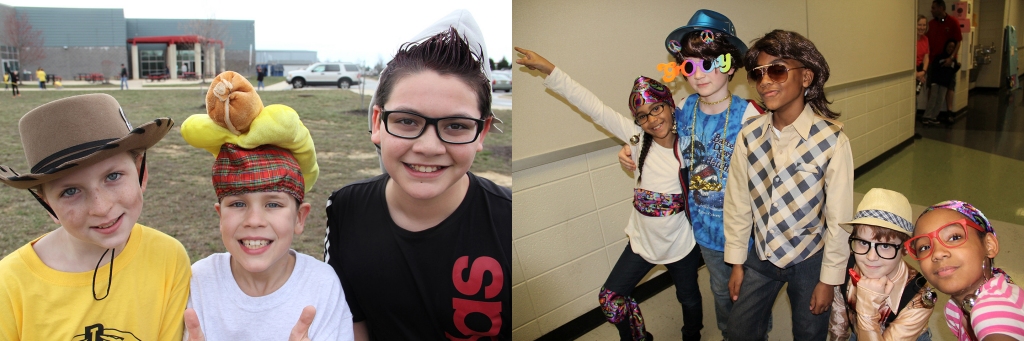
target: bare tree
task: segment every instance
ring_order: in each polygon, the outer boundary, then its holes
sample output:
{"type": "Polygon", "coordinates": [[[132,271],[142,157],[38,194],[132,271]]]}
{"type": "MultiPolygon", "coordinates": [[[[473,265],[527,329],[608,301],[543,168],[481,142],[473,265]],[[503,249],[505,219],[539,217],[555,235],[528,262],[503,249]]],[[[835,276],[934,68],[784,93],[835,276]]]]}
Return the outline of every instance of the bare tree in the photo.
{"type": "Polygon", "coordinates": [[[386,64],[385,63],[382,56],[378,53],[378,60],[373,69],[374,69],[377,74],[379,74],[383,69],[386,64]]]}
{"type": "MultiPolygon", "coordinates": [[[[220,49],[230,44],[230,37],[228,33],[228,28],[226,24],[213,18],[201,20],[193,20],[186,22],[179,28],[186,32],[186,34],[199,36],[199,43],[204,54],[211,54],[213,45],[219,45],[220,49]]],[[[204,66],[204,70],[196,70],[197,75],[201,76],[205,84],[205,77],[209,74],[210,77],[215,77],[214,70],[210,69],[207,64],[206,60],[202,60],[204,66]]],[[[217,54],[209,55],[215,59],[219,59],[217,54]]],[[[202,56],[194,56],[198,59],[201,60],[202,56]]]]}
{"type": "Polygon", "coordinates": [[[7,45],[16,48],[19,54],[19,60],[22,66],[28,65],[46,58],[45,50],[43,50],[44,40],[41,31],[33,29],[24,12],[20,15],[15,11],[10,11],[5,15],[4,30],[7,45]]]}

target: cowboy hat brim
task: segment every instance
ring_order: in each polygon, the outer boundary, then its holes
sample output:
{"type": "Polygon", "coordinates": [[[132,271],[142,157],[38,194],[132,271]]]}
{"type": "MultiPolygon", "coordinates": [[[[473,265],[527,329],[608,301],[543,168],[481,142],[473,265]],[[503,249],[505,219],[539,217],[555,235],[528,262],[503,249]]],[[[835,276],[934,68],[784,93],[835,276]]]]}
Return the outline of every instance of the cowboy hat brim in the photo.
{"type": "Polygon", "coordinates": [[[124,137],[98,145],[79,148],[69,148],[54,154],[49,158],[75,158],[38,173],[22,174],[5,165],[0,165],[0,182],[12,187],[20,189],[28,189],[53,180],[58,179],[69,174],[76,169],[94,164],[118,153],[142,149],[148,149],[161,140],[170,130],[174,122],[169,118],[159,118],[135,128],[124,137]],[[85,154],[80,156],[75,154],[85,154]]]}

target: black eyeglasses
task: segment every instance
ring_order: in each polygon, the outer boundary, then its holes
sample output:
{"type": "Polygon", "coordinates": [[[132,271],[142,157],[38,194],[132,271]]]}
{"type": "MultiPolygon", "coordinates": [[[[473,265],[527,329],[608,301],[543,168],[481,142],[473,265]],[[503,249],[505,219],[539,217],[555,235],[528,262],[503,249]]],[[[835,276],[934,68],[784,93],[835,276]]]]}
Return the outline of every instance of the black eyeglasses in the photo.
{"type": "Polygon", "coordinates": [[[382,106],[382,120],[388,133],[399,138],[412,139],[420,138],[427,126],[434,125],[436,134],[441,141],[451,144],[466,144],[474,142],[482,131],[486,122],[486,120],[464,117],[429,118],[414,112],[395,110],[397,111],[386,111],[382,106]]]}
{"type": "Polygon", "coordinates": [[[876,253],[880,258],[887,259],[892,259],[896,258],[901,247],[899,244],[883,243],[870,242],[856,237],[850,237],[849,239],[851,251],[858,255],[865,255],[872,249],[874,249],[876,253]]]}
{"type": "Polygon", "coordinates": [[[648,120],[650,116],[658,116],[665,112],[666,104],[662,103],[656,103],[651,109],[648,113],[643,113],[636,116],[634,121],[637,125],[641,125],[645,124],[648,120]]]}
{"type": "Polygon", "coordinates": [[[748,80],[756,85],[760,83],[766,74],[774,83],[783,83],[788,80],[789,76],[788,71],[807,67],[803,66],[790,68],[782,64],[770,64],[756,67],[749,71],[747,75],[748,76],[748,80]]]}

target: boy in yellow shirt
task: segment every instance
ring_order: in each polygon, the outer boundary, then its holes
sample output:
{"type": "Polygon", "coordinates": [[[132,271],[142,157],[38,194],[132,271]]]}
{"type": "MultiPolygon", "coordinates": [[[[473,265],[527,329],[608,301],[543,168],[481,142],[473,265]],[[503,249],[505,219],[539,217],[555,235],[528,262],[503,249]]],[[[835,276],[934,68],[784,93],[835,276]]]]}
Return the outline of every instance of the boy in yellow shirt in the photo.
{"type": "Polygon", "coordinates": [[[17,171],[7,166],[0,166],[0,182],[18,189],[27,189],[40,203],[59,227],[16,250],[0,261],[0,340],[181,340],[183,331],[182,316],[189,292],[190,260],[180,242],[161,232],[137,223],[143,207],[143,196],[148,180],[145,164],[145,150],[157,143],[174,125],[170,118],[159,118],[133,129],[115,98],[105,94],[89,94],[60,99],[37,107],[22,117],[19,126],[22,143],[30,171],[17,171]]]}

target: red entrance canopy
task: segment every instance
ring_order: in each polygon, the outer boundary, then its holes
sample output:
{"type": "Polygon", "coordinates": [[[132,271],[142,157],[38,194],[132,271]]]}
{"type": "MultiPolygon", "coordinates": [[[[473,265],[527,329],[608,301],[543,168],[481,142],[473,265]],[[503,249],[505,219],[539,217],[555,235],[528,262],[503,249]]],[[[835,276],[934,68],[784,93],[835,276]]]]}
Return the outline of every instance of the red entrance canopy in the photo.
{"type": "Polygon", "coordinates": [[[222,41],[214,39],[210,39],[197,35],[181,35],[177,36],[159,36],[139,37],[127,39],[128,42],[134,45],[141,43],[163,43],[167,44],[188,43],[208,43],[219,44],[223,49],[224,45],[222,41]]]}

